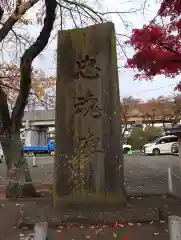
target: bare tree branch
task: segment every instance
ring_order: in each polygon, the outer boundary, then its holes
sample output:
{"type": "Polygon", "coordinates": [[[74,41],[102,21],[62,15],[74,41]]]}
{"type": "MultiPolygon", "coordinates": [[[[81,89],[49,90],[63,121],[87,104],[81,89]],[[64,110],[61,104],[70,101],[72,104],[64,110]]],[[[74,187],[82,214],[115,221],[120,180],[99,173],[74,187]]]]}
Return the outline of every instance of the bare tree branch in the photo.
{"type": "Polygon", "coordinates": [[[15,23],[19,20],[20,16],[23,16],[30,8],[36,4],[39,0],[29,0],[29,1],[24,3],[23,5],[17,6],[17,7],[14,11],[12,15],[8,18],[6,22],[5,22],[0,30],[0,42],[2,42],[2,40],[6,37],[10,30],[12,30],[13,27],[15,23]]]}
{"type": "MultiPolygon", "coordinates": [[[[40,98],[36,92],[31,92],[31,90],[29,94],[32,95],[34,95],[42,105],[42,106],[46,108],[46,104],[47,105],[52,108],[55,106],[53,105],[52,105],[41,99],[40,98]]],[[[7,88],[11,90],[15,91],[19,93],[20,91],[20,89],[15,87],[13,87],[7,84],[0,82],[0,86],[5,87],[3,88],[7,88]]],[[[2,78],[4,77],[0,77],[1,78],[2,78]]]]}
{"type": "Polygon", "coordinates": [[[16,0],[16,6],[15,11],[17,11],[16,14],[18,14],[20,5],[21,5],[22,1],[23,0],[16,0]]]}
{"type": "MultiPolygon", "coordinates": [[[[125,27],[126,30],[130,23],[124,19],[126,14],[133,14],[141,11],[142,7],[137,9],[131,8],[127,10],[119,11],[101,11],[101,7],[97,7],[91,4],[87,4],[84,0],[56,0],[59,7],[57,14],[58,18],[56,20],[54,27],[55,31],[52,32],[51,38],[46,48],[48,47],[57,35],[57,28],[62,30],[66,25],[66,20],[70,19],[73,24],[76,28],[83,27],[87,26],[90,21],[94,23],[99,23],[108,20],[108,15],[116,14],[120,19],[122,23],[125,27]]],[[[8,44],[9,42],[13,43],[13,47],[11,44],[11,48],[14,48],[14,51],[9,51],[11,54],[10,58],[16,58],[16,63],[19,63],[19,57],[24,49],[29,48],[35,40],[31,39],[31,35],[27,29],[27,34],[25,35],[24,31],[26,31],[26,25],[27,23],[27,27],[30,22],[26,23],[26,17],[21,18],[20,11],[18,15],[19,17],[17,21],[18,22],[25,24],[25,28],[18,25],[9,31],[8,35],[5,39],[5,43],[2,39],[1,45],[2,47],[0,50],[2,52],[1,57],[6,50],[5,44],[8,44]],[[4,52],[2,49],[4,47],[4,52]],[[23,30],[23,33],[20,32],[23,30]]],[[[126,34],[120,34],[119,32],[117,39],[117,43],[119,46],[118,55],[122,55],[126,56],[126,52],[123,46],[123,40],[120,39],[119,36],[128,37],[126,34]]],[[[36,19],[37,17],[38,24],[42,25],[42,19],[45,14],[45,6],[43,3],[38,11],[38,16],[36,13],[36,19]]],[[[13,8],[17,8],[21,9],[25,5],[25,1],[15,0],[16,4],[13,8]]],[[[9,3],[9,10],[8,15],[12,14],[12,6],[9,3]]],[[[15,97],[11,97],[11,100],[8,96],[8,101],[14,102],[15,97]]],[[[37,105],[34,107],[38,106],[40,99],[34,98],[37,105]]],[[[26,0],[26,3],[35,2],[32,0],[26,0]]],[[[125,0],[119,4],[125,4],[126,2],[125,0]]],[[[5,22],[1,25],[6,24],[5,22]]],[[[33,96],[30,100],[32,101],[33,96]]],[[[19,82],[19,78],[17,81],[19,82]]]]}
{"type": "Polygon", "coordinates": [[[25,52],[22,57],[21,61],[21,65],[20,67],[21,71],[20,88],[20,93],[15,104],[14,111],[13,109],[12,116],[12,121],[15,125],[19,124],[24,114],[24,110],[28,100],[28,96],[30,91],[31,86],[31,82],[32,62],[38,55],[46,46],[47,44],[52,30],[56,15],[55,10],[56,12],[56,7],[57,5],[55,0],[45,0],[46,8],[46,15],[44,21],[44,26],[37,39],[25,52]]]}

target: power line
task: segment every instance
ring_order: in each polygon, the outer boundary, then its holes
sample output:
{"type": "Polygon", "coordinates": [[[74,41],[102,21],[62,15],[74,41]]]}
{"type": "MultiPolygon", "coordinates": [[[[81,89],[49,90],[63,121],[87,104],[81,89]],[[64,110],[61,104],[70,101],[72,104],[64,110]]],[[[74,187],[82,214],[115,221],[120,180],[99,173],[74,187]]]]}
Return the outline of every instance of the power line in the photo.
{"type": "Polygon", "coordinates": [[[176,86],[176,84],[169,84],[171,85],[167,85],[155,88],[149,89],[138,91],[131,92],[126,94],[127,95],[131,94],[130,95],[137,93],[142,93],[143,92],[144,93],[152,91],[154,91],[165,88],[172,86],[176,86]]]}

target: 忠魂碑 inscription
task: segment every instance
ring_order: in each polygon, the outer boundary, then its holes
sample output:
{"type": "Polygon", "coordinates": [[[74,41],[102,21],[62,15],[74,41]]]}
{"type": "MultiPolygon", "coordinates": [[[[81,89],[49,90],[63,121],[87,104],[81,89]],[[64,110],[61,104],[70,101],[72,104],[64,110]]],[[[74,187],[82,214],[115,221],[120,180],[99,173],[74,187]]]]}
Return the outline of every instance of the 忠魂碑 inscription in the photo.
{"type": "Polygon", "coordinates": [[[85,58],[83,60],[79,61],[76,62],[77,71],[76,72],[76,79],[79,79],[80,77],[85,78],[92,79],[96,79],[100,77],[100,75],[101,69],[98,67],[95,59],[90,57],[89,55],[85,55],[85,58]]]}
{"type": "Polygon", "coordinates": [[[100,148],[99,150],[97,146],[100,139],[100,138],[96,136],[92,133],[91,132],[90,127],[87,135],[87,136],[78,137],[76,140],[77,140],[78,145],[76,149],[76,153],[75,155],[87,157],[92,154],[98,152],[102,152],[100,148]]]}
{"type": "Polygon", "coordinates": [[[75,114],[86,116],[89,112],[93,118],[99,118],[101,115],[101,109],[98,105],[98,98],[94,96],[92,92],[89,90],[88,90],[85,96],[77,97],[74,105],[75,109],[75,114]]]}

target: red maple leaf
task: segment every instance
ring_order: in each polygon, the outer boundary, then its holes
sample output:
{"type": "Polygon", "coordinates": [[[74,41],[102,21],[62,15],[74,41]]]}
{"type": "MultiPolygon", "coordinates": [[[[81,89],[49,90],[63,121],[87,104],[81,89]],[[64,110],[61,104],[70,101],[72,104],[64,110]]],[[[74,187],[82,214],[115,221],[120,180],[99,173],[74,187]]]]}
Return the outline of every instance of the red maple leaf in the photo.
{"type": "MultiPolygon", "coordinates": [[[[181,22],[180,18],[181,12],[181,0],[163,0],[159,10],[158,15],[162,17],[162,23],[159,19],[152,21],[149,25],[144,25],[142,29],[133,29],[132,34],[129,41],[126,41],[126,44],[134,48],[135,52],[132,58],[128,59],[127,62],[126,67],[136,69],[138,70],[138,74],[135,75],[135,80],[136,78],[147,79],[151,79],[157,75],[162,75],[173,78],[177,76],[181,73],[181,22]],[[164,18],[166,19],[164,22],[164,18]]],[[[175,89],[181,91],[181,82],[175,89]]]]}

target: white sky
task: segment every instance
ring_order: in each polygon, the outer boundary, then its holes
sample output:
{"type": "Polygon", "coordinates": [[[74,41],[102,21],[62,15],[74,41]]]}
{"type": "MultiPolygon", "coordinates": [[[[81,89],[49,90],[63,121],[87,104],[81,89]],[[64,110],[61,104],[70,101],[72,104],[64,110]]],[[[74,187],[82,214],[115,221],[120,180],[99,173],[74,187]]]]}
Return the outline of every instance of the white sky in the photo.
{"type": "MultiPolygon", "coordinates": [[[[141,98],[146,99],[163,95],[167,95],[173,92],[175,85],[179,81],[179,77],[176,79],[167,79],[163,77],[156,77],[153,82],[143,81],[133,81],[134,72],[132,70],[128,69],[121,68],[119,75],[120,93],[121,97],[128,96],[132,95],[133,96],[141,98]]],[[[37,58],[34,63],[34,67],[42,69],[47,75],[56,75],[56,65],[55,52],[57,44],[55,39],[46,49],[43,54],[43,58],[37,58]]],[[[124,19],[132,22],[132,27],[130,27],[129,32],[131,32],[131,28],[140,28],[142,25],[147,23],[155,16],[158,9],[158,5],[156,5],[156,0],[148,0],[150,5],[144,16],[139,13],[135,15],[133,14],[125,14],[124,19]]],[[[143,0],[133,0],[128,3],[123,4],[123,1],[126,2],[126,0],[101,0],[101,4],[110,11],[127,11],[131,8],[138,7],[145,1],[143,0]],[[135,4],[132,3],[135,2],[135,4]]],[[[117,32],[125,34],[125,29],[120,19],[117,15],[112,15],[109,19],[113,21],[115,25],[117,32]]],[[[32,33],[35,37],[39,32],[39,28],[35,29],[35,27],[31,27],[32,33]]],[[[123,65],[126,59],[122,58],[119,62],[119,65],[123,65]]],[[[71,28],[70,22],[68,20],[66,28],[71,28]]],[[[33,8],[30,13],[31,17],[34,11],[33,8]]]]}

